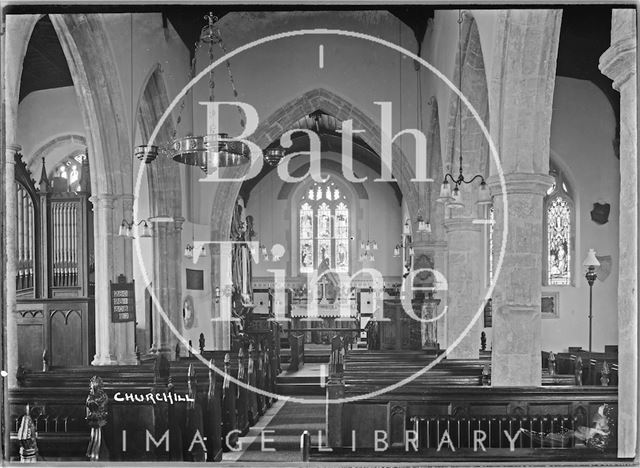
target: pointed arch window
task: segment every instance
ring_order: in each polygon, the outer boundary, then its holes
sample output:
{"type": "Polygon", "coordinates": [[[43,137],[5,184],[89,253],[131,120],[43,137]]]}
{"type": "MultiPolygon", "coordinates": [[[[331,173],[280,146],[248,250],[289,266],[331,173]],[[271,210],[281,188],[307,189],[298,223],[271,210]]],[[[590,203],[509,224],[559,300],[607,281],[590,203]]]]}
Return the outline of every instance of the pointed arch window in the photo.
{"type": "Polygon", "coordinates": [[[543,225],[544,251],[545,266],[544,271],[544,284],[551,286],[571,285],[573,281],[573,264],[575,248],[574,236],[575,226],[575,210],[570,188],[562,172],[552,164],[550,164],[550,175],[554,177],[553,185],[548,189],[544,202],[544,221],[543,225]]]}
{"type": "Polygon", "coordinates": [[[66,158],[56,166],[53,172],[53,176],[67,180],[68,191],[81,191],[81,183],[84,178],[88,177],[88,174],[83,174],[83,171],[89,166],[85,165],[87,156],[83,153],[72,155],[66,158]]]}
{"type": "Polygon", "coordinates": [[[307,189],[298,204],[299,234],[299,266],[300,272],[311,272],[318,269],[323,262],[326,267],[345,272],[349,272],[349,248],[350,228],[349,201],[344,192],[333,182],[319,183],[315,182],[307,189]]]}

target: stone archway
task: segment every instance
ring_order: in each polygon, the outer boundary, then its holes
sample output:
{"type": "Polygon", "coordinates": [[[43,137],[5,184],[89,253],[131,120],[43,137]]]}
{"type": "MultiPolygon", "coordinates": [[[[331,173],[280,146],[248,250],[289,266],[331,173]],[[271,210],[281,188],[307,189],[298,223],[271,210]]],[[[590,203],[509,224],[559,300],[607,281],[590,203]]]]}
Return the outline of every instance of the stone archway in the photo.
{"type": "MultiPolygon", "coordinates": [[[[323,88],[318,88],[309,91],[285,104],[260,123],[256,131],[250,138],[260,147],[265,148],[285,131],[293,127],[295,122],[319,109],[332,115],[341,121],[353,119],[353,129],[364,129],[365,133],[360,134],[362,139],[379,155],[381,151],[380,128],[370,117],[344,98],[323,88]]],[[[211,211],[211,241],[225,241],[229,239],[230,228],[235,205],[242,183],[243,182],[216,182],[216,189],[211,211]]],[[[410,182],[413,172],[413,167],[398,145],[394,143],[392,157],[395,165],[394,175],[398,180],[398,184],[408,207],[410,216],[414,219],[420,202],[415,184],[410,182]],[[400,179],[396,174],[401,174],[400,179]]],[[[222,267],[219,245],[213,245],[210,250],[211,254],[211,284],[216,285],[220,282],[222,267]]],[[[221,322],[214,322],[214,343],[226,343],[228,339],[225,326],[218,326],[221,322]]],[[[226,169],[224,176],[228,178],[239,178],[245,173],[246,167],[226,169]]],[[[221,304],[213,304],[213,318],[221,316],[221,304]]]]}
{"type": "MultiPolygon", "coordinates": [[[[462,151],[464,172],[466,179],[478,173],[488,177],[488,143],[478,123],[471,113],[470,109],[457,99],[456,95],[452,93],[452,97],[450,101],[447,134],[447,150],[443,157],[443,165],[445,170],[457,177],[459,165],[460,150],[462,151]]],[[[461,31],[461,42],[457,51],[453,76],[453,83],[458,86],[463,94],[477,112],[487,127],[489,126],[489,99],[487,81],[479,33],[476,21],[469,12],[463,12],[463,21],[461,31]]],[[[463,200],[475,201],[475,186],[462,185],[463,200]]],[[[465,208],[464,216],[472,216],[469,210],[465,208]]],[[[467,208],[473,204],[467,203],[467,208]]]]}
{"type": "MultiPolygon", "coordinates": [[[[445,207],[445,226],[447,242],[447,272],[448,286],[447,299],[448,313],[446,317],[447,346],[463,335],[466,328],[473,319],[481,303],[481,294],[485,283],[483,238],[480,225],[473,222],[478,216],[476,202],[480,180],[461,185],[460,190],[464,206],[460,208],[445,207]]],[[[462,167],[465,179],[469,180],[477,174],[486,176],[488,161],[488,145],[478,123],[467,106],[452,93],[454,99],[450,99],[447,150],[443,163],[445,170],[457,178],[460,167],[459,157],[463,156],[462,167]]],[[[467,11],[462,16],[461,32],[456,56],[453,80],[486,124],[488,120],[488,88],[478,28],[474,18],[467,11]]],[[[479,357],[479,346],[482,324],[478,319],[472,328],[464,335],[459,343],[449,354],[450,358],[474,359],[479,357]]]]}
{"type": "Polygon", "coordinates": [[[132,278],[132,246],[128,240],[117,236],[117,229],[122,219],[131,219],[132,196],[131,189],[132,160],[130,134],[123,116],[127,114],[118,71],[105,28],[103,16],[98,14],[51,14],[50,18],[58,36],[70,70],[86,130],[86,136],[91,173],[92,202],[94,206],[94,241],[96,257],[96,285],[95,308],[96,352],[92,365],[135,364],[135,325],[131,322],[114,324],[110,322],[110,304],[108,292],[103,285],[115,280],[120,272],[132,278]]]}
{"type": "MultiPolygon", "coordinates": [[[[180,329],[180,314],[182,299],[182,286],[180,270],[175,268],[175,264],[182,262],[181,237],[182,224],[184,220],[182,216],[182,193],[180,176],[176,174],[176,164],[168,158],[160,157],[145,167],[149,189],[150,207],[152,215],[173,217],[174,223],[156,223],[153,227],[154,231],[153,242],[153,286],[154,294],[164,311],[166,311],[173,325],[180,329]]],[[[136,117],[136,121],[140,131],[141,141],[147,142],[161,117],[170,104],[162,70],[158,63],[153,70],[144,84],[136,117]]],[[[170,358],[174,356],[177,337],[172,334],[164,321],[159,316],[153,322],[154,351],[163,353],[170,358]]],[[[158,134],[159,141],[172,141],[174,130],[173,119],[166,119],[158,134]]]]}
{"type": "MultiPolygon", "coordinates": [[[[344,98],[323,88],[318,88],[307,92],[301,96],[292,100],[271,114],[268,118],[261,122],[251,139],[260,147],[264,148],[285,131],[291,128],[296,121],[316,110],[321,109],[342,121],[353,119],[353,129],[364,129],[365,133],[361,134],[362,139],[379,155],[381,145],[380,138],[381,132],[380,127],[367,115],[344,98]]],[[[212,239],[224,240],[228,238],[235,200],[240,190],[241,182],[216,182],[217,188],[211,212],[212,239]]],[[[393,144],[393,159],[395,166],[394,177],[398,178],[399,173],[398,185],[409,208],[409,212],[413,219],[418,209],[418,193],[414,183],[410,182],[413,172],[413,166],[397,144],[393,144]]],[[[240,168],[229,170],[227,177],[240,177],[246,169],[240,168]]]]}

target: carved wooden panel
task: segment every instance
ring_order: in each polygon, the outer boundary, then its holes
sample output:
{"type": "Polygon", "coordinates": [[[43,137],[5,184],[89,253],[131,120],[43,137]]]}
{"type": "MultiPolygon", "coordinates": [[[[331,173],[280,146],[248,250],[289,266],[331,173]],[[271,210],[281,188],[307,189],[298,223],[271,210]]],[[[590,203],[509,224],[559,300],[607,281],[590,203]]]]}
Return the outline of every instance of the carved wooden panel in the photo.
{"type": "Polygon", "coordinates": [[[42,356],[45,345],[44,326],[42,322],[38,323],[32,320],[31,323],[18,323],[17,330],[18,354],[18,364],[27,369],[40,371],[42,367],[42,356]]]}
{"type": "Polygon", "coordinates": [[[51,342],[51,350],[50,357],[52,366],[79,366],[83,365],[83,351],[82,314],[81,310],[54,310],[50,312],[51,342]]]}
{"type": "Polygon", "coordinates": [[[389,440],[391,447],[395,446],[404,447],[405,443],[406,419],[406,406],[392,402],[389,405],[389,417],[388,428],[389,440]]]}
{"type": "Polygon", "coordinates": [[[75,298],[55,299],[25,299],[18,302],[15,314],[18,327],[18,364],[26,368],[37,370],[42,370],[42,351],[47,350],[50,366],[64,367],[85,365],[89,365],[95,352],[94,305],[92,299],[75,298]]]}

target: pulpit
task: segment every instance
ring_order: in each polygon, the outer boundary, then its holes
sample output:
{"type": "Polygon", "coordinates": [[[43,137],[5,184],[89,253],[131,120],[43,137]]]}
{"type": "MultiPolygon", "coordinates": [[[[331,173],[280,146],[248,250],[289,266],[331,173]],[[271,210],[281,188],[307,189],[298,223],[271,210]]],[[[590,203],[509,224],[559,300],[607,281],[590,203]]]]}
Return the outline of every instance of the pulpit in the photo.
{"type": "MultiPolygon", "coordinates": [[[[383,314],[384,318],[379,324],[380,350],[417,350],[422,349],[422,339],[421,322],[415,320],[406,313],[400,300],[385,300],[383,303],[383,314]]],[[[414,312],[418,317],[421,316],[421,309],[416,310],[417,304],[412,304],[414,308],[414,312]]],[[[422,306],[422,300],[418,305],[422,306]]]]}

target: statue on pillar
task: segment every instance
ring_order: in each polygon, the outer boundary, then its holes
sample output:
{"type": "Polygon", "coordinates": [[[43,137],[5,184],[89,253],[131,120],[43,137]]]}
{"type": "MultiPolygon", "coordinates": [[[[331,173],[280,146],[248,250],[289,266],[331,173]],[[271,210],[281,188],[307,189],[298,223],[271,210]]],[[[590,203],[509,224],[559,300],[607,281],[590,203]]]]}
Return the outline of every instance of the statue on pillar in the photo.
{"type": "Polygon", "coordinates": [[[428,292],[426,297],[423,301],[421,311],[421,316],[422,320],[431,320],[421,322],[422,342],[422,349],[431,349],[436,350],[440,347],[437,341],[437,321],[433,320],[437,315],[437,308],[440,302],[440,299],[435,299],[432,292],[428,292]]]}

